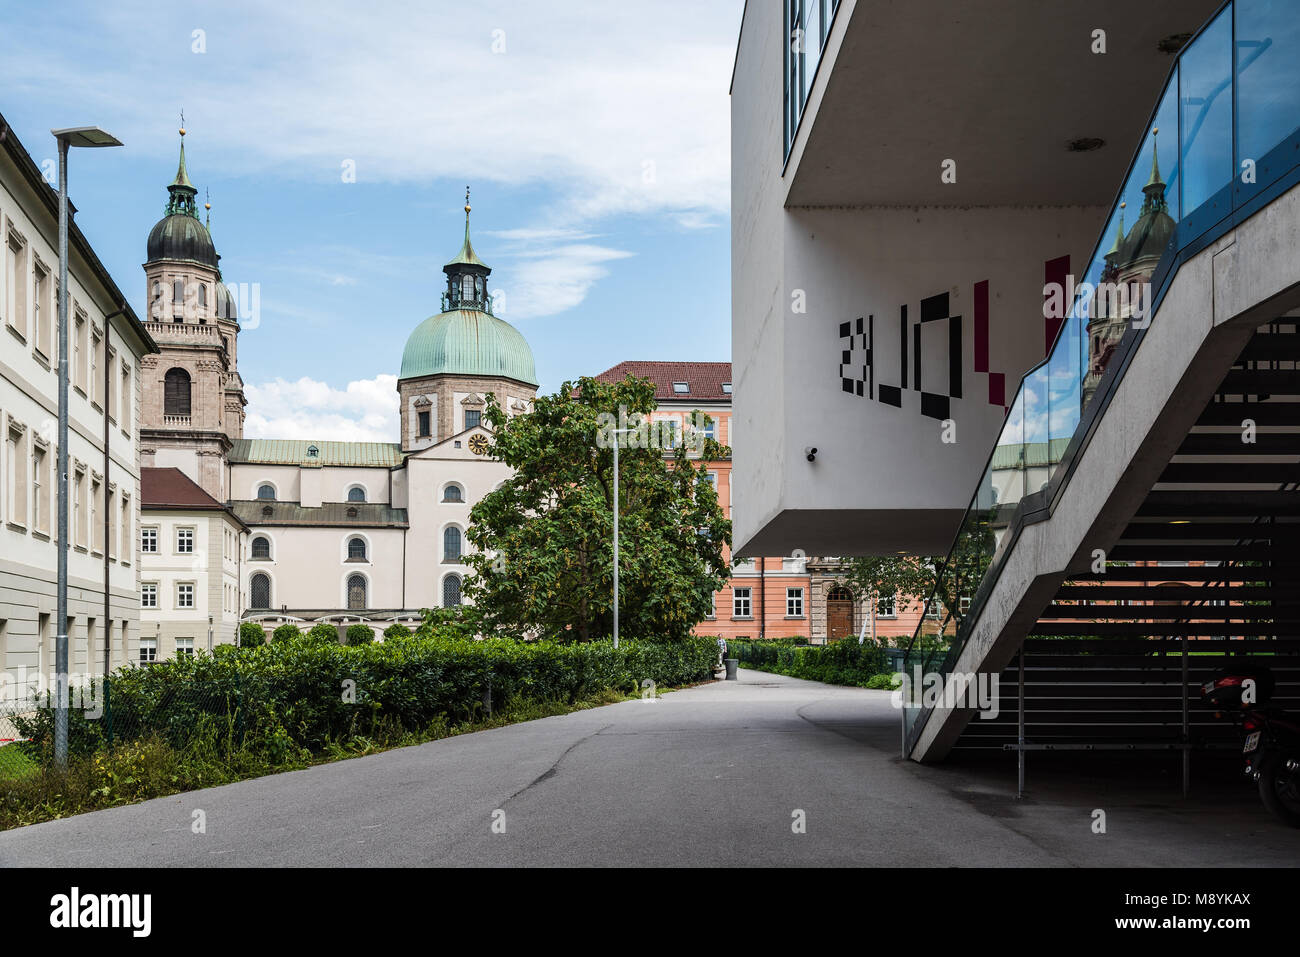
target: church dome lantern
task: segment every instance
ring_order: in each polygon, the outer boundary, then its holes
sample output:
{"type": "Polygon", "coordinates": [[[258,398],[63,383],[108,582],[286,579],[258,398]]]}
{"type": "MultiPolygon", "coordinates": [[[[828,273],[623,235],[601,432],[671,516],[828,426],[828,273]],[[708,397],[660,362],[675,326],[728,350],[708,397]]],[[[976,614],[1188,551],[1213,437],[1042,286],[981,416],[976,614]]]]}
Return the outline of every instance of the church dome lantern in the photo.
{"type": "Polygon", "coordinates": [[[172,261],[193,262],[212,269],[217,269],[218,257],[210,234],[198,216],[196,205],[197,190],[190,180],[187,173],[182,129],[179,164],[175,179],[168,187],[169,198],[162,219],[152,228],[147,241],[147,262],[172,261]]]}
{"type": "Polygon", "coordinates": [[[442,312],[423,321],[411,334],[404,349],[400,379],[405,380],[443,375],[510,379],[535,388],[538,384],[532,351],[523,335],[509,323],[494,316],[487,282],[492,271],[475,253],[470,237],[469,220],[470,208],[467,190],[465,235],[461,249],[454,259],[443,267],[448,284],[442,295],[442,312]]]}

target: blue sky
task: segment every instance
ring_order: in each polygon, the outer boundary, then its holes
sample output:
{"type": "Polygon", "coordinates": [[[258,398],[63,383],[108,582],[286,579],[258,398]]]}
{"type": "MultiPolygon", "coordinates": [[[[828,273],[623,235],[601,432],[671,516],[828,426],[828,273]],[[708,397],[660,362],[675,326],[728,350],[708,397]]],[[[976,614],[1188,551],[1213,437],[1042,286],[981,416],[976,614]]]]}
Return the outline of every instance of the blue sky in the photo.
{"type": "Polygon", "coordinates": [[[494,268],[492,287],[507,294],[503,316],[528,336],[544,391],[628,359],[727,360],[730,356],[729,81],[743,0],[433,2],[193,3],[68,3],[57,10],[0,0],[0,109],[38,163],[54,157],[50,128],[97,123],[124,141],[126,149],[73,152],[69,178],[79,224],[139,313],[144,316],[143,250],[176,169],[179,112],[185,110],[187,166],[196,186],[211,193],[212,229],[227,282],[260,284],[260,321],[240,335],[240,369],[249,390],[248,435],[389,440],[395,438],[395,379],[407,334],[437,309],[445,264],[461,245],[465,185],[471,185],[475,250],[494,268]],[[344,182],[345,163],[355,166],[356,182],[344,182]]]}

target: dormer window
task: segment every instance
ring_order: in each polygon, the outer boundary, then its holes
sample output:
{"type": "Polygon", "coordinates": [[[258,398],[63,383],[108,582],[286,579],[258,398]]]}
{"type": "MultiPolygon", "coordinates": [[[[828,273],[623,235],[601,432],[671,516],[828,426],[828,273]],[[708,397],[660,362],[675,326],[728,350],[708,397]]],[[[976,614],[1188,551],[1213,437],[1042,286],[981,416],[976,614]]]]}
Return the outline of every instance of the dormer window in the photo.
{"type": "Polygon", "coordinates": [[[312,445],[307,448],[307,458],[314,459],[319,457],[319,447],[312,445]]]}
{"type": "Polygon", "coordinates": [[[672,389],[675,394],[689,394],[690,390],[688,382],[672,382],[672,389]]]}
{"type": "Polygon", "coordinates": [[[727,382],[722,384],[722,392],[729,395],[732,394],[732,383],[727,382]]]}

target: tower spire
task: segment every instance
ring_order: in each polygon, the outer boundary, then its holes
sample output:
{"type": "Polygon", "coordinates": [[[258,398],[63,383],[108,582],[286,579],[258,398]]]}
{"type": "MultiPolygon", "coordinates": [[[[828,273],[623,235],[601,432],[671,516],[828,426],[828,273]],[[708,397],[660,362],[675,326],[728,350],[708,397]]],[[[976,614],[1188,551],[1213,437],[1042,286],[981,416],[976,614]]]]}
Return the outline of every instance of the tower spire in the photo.
{"type": "Polygon", "coordinates": [[[188,177],[184,147],[184,137],[186,133],[183,123],[183,112],[182,115],[182,125],[178,131],[181,138],[177,173],[172,183],[168,187],[169,199],[164,215],[184,214],[198,218],[195,206],[196,189],[188,177]]]}

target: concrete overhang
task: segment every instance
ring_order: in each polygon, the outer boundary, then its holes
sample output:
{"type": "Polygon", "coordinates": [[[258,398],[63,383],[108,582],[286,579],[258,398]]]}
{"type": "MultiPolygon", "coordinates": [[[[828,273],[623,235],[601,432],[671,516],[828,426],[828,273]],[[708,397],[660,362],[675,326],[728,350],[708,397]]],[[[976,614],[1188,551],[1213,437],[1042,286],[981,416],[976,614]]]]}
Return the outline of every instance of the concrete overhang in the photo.
{"type": "Polygon", "coordinates": [[[1158,47],[1164,38],[1196,31],[1219,7],[1222,0],[1092,0],[1086,3],[998,0],[956,3],[947,0],[844,0],[787,167],[787,206],[1030,206],[1107,205],[1112,201],[1175,58],[1158,47]],[[1083,137],[1105,140],[1105,146],[1090,152],[1070,152],[1068,144],[1083,137]],[[941,183],[941,166],[946,158],[957,161],[957,184],[941,183]],[[1094,30],[1105,30],[1106,53],[1092,53],[1094,30]]]}

